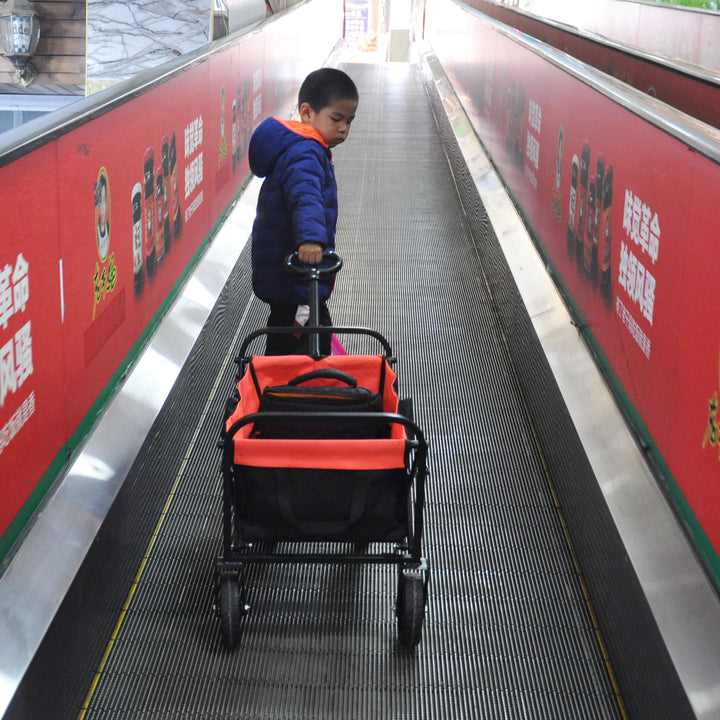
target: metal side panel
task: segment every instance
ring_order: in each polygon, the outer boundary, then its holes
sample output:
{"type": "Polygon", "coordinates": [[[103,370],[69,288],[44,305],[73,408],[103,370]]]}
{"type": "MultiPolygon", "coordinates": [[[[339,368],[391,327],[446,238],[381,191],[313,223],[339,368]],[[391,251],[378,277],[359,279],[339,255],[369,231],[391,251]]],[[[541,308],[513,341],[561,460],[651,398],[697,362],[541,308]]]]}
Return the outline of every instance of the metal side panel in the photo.
{"type": "Polygon", "coordinates": [[[624,419],[588,349],[574,325],[534,245],[476,135],[466,132],[470,125],[451,86],[429,49],[424,56],[424,70],[435,84],[462,153],[513,278],[613,518],[696,717],[705,720],[720,717],[720,598],[697,558],[624,419]]]}

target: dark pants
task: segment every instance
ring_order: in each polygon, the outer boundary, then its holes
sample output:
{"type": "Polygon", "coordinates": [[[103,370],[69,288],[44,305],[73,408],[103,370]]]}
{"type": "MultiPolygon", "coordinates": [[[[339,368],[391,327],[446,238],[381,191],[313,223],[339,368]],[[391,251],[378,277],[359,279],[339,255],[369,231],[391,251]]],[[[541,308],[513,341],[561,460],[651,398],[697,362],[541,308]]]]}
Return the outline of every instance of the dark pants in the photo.
{"type": "MultiPolygon", "coordinates": [[[[284,355],[309,354],[311,335],[281,334],[267,334],[266,355],[284,355]]],[[[297,305],[273,304],[270,307],[270,313],[267,323],[267,327],[293,327],[295,323],[295,316],[297,312],[297,305]]],[[[321,300],[319,304],[319,322],[321,326],[332,327],[332,320],[325,301],[321,300]]],[[[331,355],[331,333],[320,335],[319,343],[321,355],[331,355]]]]}

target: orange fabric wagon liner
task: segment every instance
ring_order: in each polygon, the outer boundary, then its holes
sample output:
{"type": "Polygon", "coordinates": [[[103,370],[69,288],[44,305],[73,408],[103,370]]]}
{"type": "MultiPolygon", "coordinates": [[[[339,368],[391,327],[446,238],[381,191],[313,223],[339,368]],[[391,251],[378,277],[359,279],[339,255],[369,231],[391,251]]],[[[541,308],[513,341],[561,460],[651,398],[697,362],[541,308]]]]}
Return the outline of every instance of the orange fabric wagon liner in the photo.
{"type": "MultiPolygon", "coordinates": [[[[405,429],[401,424],[392,423],[390,437],[386,439],[266,439],[252,437],[253,423],[247,423],[233,437],[235,464],[254,467],[335,469],[342,470],[368,470],[404,468],[407,439],[405,429]]],[[[358,385],[379,393],[382,368],[384,362],[383,412],[397,413],[399,400],[396,389],[397,375],[383,355],[345,355],[329,356],[318,360],[302,355],[285,356],[254,356],[252,362],[260,389],[286,384],[294,377],[315,370],[332,368],[349,374],[357,379],[358,385]]],[[[259,411],[260,400],[250,372],[246,371],[238,384],[240,399],[235,410],[226,423],[226,431],[237,421],[259,411]]],[[[326,379],[313,382],[319,385],[333,384],[326,379]]]]}

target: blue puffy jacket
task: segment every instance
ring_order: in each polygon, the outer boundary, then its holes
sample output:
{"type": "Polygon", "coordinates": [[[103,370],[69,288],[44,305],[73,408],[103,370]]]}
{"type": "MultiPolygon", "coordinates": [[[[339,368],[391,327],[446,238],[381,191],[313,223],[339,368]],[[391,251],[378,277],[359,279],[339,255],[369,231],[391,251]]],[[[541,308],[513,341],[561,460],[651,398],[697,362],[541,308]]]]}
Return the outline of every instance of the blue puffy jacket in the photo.
{"type": "MultiPolygon", "coordinates": [[[[250,142],[248,154],[251,171],[257,176],[265,178],[259,193],[257,208],[252,234],[252,272],[253,290],[260,299],[268,303],[308,304],[308,284],[304,277],[283,270],[283,259],[300,245],[309,241],[316,242],[328,249],[333,250],[338,210],[337,189],[330,149],[313,126],[295,121],[267,118],[254,132],[250,142]]],[[[319,292],[321,300],[327,299],[332,291],[334,276],[324,276],[320,282],[319,292]]]]}

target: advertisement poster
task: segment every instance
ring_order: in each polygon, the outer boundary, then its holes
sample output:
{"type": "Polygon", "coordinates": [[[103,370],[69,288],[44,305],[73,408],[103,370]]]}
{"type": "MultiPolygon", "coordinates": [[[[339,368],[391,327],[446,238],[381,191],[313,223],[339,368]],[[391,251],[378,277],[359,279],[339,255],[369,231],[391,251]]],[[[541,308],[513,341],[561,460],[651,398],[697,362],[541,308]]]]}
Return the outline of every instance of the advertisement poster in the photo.
{"type": "Polygon", "coordinates": [[[718,239],[716,202],[713,197],[718,167],[703,156],[693,155],[694,173],[688,191],[692,199],[690,209],[691,224],[684,228],[679,239],[685,255],[685,261],[677,276],[683,292],[676,299],[678,330],[673,348],[672,361],[672,387],[682,390],[661,394],[667,404],[668,434],[664,455],[676,476],[683,479],[682,489],[716,548],[720,547],[716,532],[720,502],[720,328],[715,315],[714,299],[717,285],[716,268],[720,266],[720,245],[718,239]]]}
{"type": "Polygon", "coordinates": [[[210,224],[208,178],[214,177],[212,154],[206,153],[212,124],[207,114],[207,77],[200,67],[193,74],[173,80],[57,140],[59,173],[60,252],[63,266],[63,296],[62,313],[66,363],[67,409],[69,426],[78,425],[118,365],[150,321],[206,235],[210,224]]]}
{"type": "Polygon", "coordinates": [[[1,481],[0,534],[5,531],[53,460],[83,419],[169,294],[222,211],[231,202],[249,172],[246,155],[250,135],[262,114],[263,56],[257,44],[246,43],[233,66],[229,54],[214,67],[210,62],[171,80],[80,127],[2,170],[4,192],[0,198],[3,220],[0,265],[0,472],[1,481]],[[221,80],[210,83],[211,71],[221,80]],[[26,178],[34,178],[29,192],[26,178]]]}
{"type": "Polygon", "coordinates": [[[484,22],[474,23],[472,45],[459,42],[453,28],[468,22],[468,13],[446,4],[440,31],[431,41],[455,87],[472,122],[507,185],[634,406],[642,418],[682,492],[714,547],[720,551],[720,523],[716,522],[720,498],[720,337],[712,318],[712,269],[720,263],[713,195],[707,190],[717,184],[718,167],[680,142],[484,22]]]}
{"type": "Polygon", "coordinates": [[[0,294],[0,492],[0,531],[7,527],[64,442],[67,431],[64,413],[61,312],[60,307],[60,262],[57,219],[57,185],[54,172],[55,156],[54,147],[46,147],[3,170],[3,191],[0,195],[0,294]]]}
{"type": "Polygon", "coordinates": [[[369,0],[346,0],[345,5],[345,36],[351,38],[368,33],[371,29],[369,21],[369,0]]]}
{"type": "Polygon", "coordinates": [[[209,208],[211,218],[216,219],[233,199],[238,189],[238,185],[250,172],[247,156],[247,150],[252,132],[273,105],[269,102],[268,83],[264,74],[264,38],[260,35],[252,35],[235,53],[230,64],[224,62],[222,57],[211,59],[208,63],[209,76],[220,81],[213,84],[207,106],[218,110],[212,114],[216,121],[212,127],[206,128],[207,139],[210,143],[205,152],[210,154],[209,160],[216,169],[212,177],[212,202],[209,208]]]}
{"type": "Polygon", "coordinates": [[[269,23],[263,31],[251,33],[175,75],[135,95],[0,169],[0,390],[0,535],[1,539],[55,460],[65,463],[77,446],[76,430],[95,418],[88,414],[124,364],[206,240],[249,176],[247,149],[252,131],[268,114],[289,114],[303,76],[323,63],[342,31],[343,5],[316,2],[269,23]]]}

